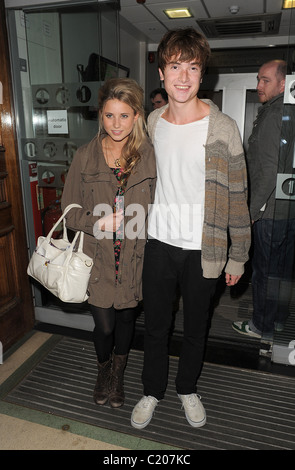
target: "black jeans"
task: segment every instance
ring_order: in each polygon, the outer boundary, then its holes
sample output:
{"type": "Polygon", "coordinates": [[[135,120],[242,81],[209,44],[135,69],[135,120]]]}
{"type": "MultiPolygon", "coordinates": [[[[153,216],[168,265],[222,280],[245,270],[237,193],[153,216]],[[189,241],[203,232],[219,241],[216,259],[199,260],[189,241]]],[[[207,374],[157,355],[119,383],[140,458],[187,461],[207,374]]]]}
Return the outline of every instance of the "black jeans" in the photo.
{"type": "Polygon", "coordinates": [[[179,284],[183,300],[184,326],[183,340],[176,379],[176,391],[180,394],[196,393],[196,383],[201,371],[203,361],[207,331],[210,303],[216,287],[217,279],[205,279],[202,274],[201,263],[201,252],[197,250],[184,250],[153,239],[147,242],[145,252],[143,276],[143,287],[145,322],[144,364],[142,376],[145,395],[151,395],[159,400],[164,397],[168,378],[168,345],[169,335],[172,319],[172,309],[177,283],[179,284]]]}
{"type": "Polygon", "coordinates": [[[292,291],[292,281],[294,265],[295,219],[284,220],[260,219],[254,223],[253,227],[254,241],[254,250],[252,264],[253,315],[250,327],[254,332],[268,334],[273,332],[275,323],[284,323],[289,315],[289,307],[292,291]]]}

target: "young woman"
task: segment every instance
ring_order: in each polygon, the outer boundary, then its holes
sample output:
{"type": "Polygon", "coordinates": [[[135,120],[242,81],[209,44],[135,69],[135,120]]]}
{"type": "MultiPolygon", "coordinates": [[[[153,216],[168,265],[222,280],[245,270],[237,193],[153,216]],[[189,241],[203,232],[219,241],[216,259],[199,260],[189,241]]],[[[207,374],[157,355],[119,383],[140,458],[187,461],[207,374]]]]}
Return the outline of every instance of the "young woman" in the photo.
{"type": "Polygon", "coordinates": [[[84,252],[93,258],[94,262],[89,285],[89,297],[88,301],[95,325],[93,335],[98,367],[98,374],[94,392],[94,401],[101,406],[108,401],[112,407],[122,406],[124,402],[123,375],[133,335],[137,305],[142,298],[142,288],[141,283],[143,256],[147,231],[146,227],[148,207],[153,201],[156,178],[156,166],[153,148],[145,132],[143,97],[143,90],[133,79],[114,79],[107,80],[99,91],[99,131],[92,141],[78,149],[69,170],[62,197],[62,209],[73,202],[82,205],[81,209],[72,209],[67,216],[67,226],[74,230],[81,230],[85,231],[84,252]]]}

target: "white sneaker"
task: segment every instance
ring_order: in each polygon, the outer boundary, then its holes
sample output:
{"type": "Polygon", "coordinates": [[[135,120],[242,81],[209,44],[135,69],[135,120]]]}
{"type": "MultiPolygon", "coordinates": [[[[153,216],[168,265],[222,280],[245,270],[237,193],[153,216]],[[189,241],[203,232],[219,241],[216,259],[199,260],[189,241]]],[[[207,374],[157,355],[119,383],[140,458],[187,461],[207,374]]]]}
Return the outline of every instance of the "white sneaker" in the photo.
{"type": "Polygon", "coordinates": [[[155,397],[151,396],[144,396],[137,404],[134,408],[132,413],[131,420],[131,425],[138,429],[143,429],[148,425],[152,418],[154,410],[158,403],[158,401],[155,397]]]}
{"type": "Polygon", "coordinates": [[[178,394],[183,406],[185,413],[186,418],[190,425],[194,427],[200,427],[206,424],[206,412],[200,400],[201,397],[194,393],[186,395],[182,395],[178,394]]]}

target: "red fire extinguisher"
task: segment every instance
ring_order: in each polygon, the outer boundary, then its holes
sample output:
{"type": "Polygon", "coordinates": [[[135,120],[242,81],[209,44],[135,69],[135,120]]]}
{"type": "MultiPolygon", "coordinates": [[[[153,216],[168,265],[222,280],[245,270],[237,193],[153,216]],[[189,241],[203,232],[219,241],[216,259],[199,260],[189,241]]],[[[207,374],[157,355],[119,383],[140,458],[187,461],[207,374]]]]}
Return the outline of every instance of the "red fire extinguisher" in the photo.
{"type": "MultiPolygon", "coordinates": [[[[62,215],[61,204],[60,200],[56,200],[52,201],[47,208],[45,208],[42,212],[42,219],[43,235],[46,236],[60,217],[62,215]]],[[[63,233],[63,226],[62,221],[53,233],[53,238],[61,238],[63,233]]]]}

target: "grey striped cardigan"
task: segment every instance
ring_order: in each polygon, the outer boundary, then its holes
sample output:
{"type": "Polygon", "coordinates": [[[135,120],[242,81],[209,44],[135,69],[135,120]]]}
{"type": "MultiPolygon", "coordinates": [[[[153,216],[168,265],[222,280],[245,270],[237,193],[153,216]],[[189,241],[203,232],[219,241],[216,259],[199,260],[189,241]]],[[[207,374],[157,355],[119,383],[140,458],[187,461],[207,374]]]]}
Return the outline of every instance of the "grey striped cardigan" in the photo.
{"type": "MultiPolygon", "coordinates": [[[[241,275],[244,271],[244,265],[247,260],[251,241],[251,233],[250,218],[247,203],[247,174],[244,154],[240,134],[236,123],[233,119],[221,112],[217,106],[210,100],[202,100],[210,105],[209,125],[207,139],[205,147],[205,200],[204,221],[202,239],[202,262],[203,276],[207,278],[218,278],[224,268],[227,273],[234,275],[241,275]]],[[[169,104],[152,112],[148,118],[148,133],[153,143],[157,122],[169,104]]]]}

